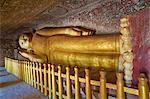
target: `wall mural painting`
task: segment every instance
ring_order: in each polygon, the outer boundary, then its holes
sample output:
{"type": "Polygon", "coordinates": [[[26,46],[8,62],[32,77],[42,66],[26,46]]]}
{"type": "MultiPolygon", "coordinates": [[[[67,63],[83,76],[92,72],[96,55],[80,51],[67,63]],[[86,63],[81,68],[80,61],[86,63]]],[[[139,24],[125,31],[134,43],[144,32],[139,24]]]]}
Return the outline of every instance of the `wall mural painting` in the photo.
{"type": "Polygon", "coordinates": [[[133,70],[133,81],[136,85],[138,83],[137,79],[139,75],[140,71],[141,72],[145,73],[148,77],[149,81],[149,85],[150,83],[150,68],[149,70],[150,66],[150,27],[149,29],[150,25],[150,10],[149,8],[145,8],[147,9],[141,10],[141,11],[129,16],[130,29],[132,38],[133,50],[134,59],[133,62],[134,67],[133,70]]]}

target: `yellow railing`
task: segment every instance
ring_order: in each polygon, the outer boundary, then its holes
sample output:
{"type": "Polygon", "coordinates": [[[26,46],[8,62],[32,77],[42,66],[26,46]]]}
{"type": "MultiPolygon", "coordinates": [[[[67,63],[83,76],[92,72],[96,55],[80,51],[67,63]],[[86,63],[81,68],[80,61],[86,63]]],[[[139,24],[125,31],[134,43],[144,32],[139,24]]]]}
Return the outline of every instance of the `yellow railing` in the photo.
{"type": "Polygon", "coordinates": [[[41,91],[43,93],[51,98],[51,97],[54,99],[60,98],[59,99],[65,98],[70,99],[72,98],[79,99],[81,98],[80,87],[80,83],[85,83],[85,89],[86,99],[91,99],[92,97],[92,90],[91,86],[98,86],[100,87],[98,92],[101,99],[107,99],[107,89],[111,89],[116,90],[117,93],[116,94],[117,99],[125,99],[125,93],[136,95],[140,98],[138,99],[149,99],[149,95],[150,93],[148,89],[147,80],[144,74],[141,74],[139,78],[139,80],[138,89],[125,87],[124,84],[123,78],[123,74],[118,72],[117,74],[116,72],[117,79],[116,84],[107,83],[105,75],[106,75],[106,72],[102,70],[99,72],[100,76],[100,81],[91,80],[90,77],[90,69],[86,68],[85,71],[85,78],[79,77],[79,67],[75,66],[74,69],[74,75],[71,75],[70,72],[70,67],[68,66],[66,66],[66,73],[62,73],[62,68],[60,65],[56,66],[51,64],[45,64],[34,62],[24,61],[20,61],[8,58],[5,58],[5,66],[7,70],[8,71],[14,74],[22,80],[41,91]],[[74,82],[73,84],[75,85],[74,96],[73,96],[72,92],[72,87],[71,80],[75,81],[74,82]],[[67,80],[66,81],[66,94],[65,92],[63,84],[63,79],[67,80]],[[57,71],[56,69],[57,66],[57,71]]]}

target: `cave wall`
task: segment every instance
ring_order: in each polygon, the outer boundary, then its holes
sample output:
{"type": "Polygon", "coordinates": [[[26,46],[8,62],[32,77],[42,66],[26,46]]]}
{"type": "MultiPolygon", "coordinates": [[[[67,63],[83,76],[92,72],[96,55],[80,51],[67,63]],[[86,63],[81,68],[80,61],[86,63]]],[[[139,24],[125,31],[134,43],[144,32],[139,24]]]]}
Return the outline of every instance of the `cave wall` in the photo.
{"type": "Polygon", "coordinates": [[[15,40],[14,39],[6,38],[0,38],[0,66],[4,66],[4,61],[5,57],[15,58],[16,57],[15,53],[16,55],[16,50],[15,49],[17,48],[17,44],[15,40]]]}
{"type": "Polygon", "coordinates": [[[138,81],[137,80],[138,77],[140,72],[146,73],[146,76],[147,74],[149,81],[149,85],[150,83],[150,8],[146,8],[146,9],[140,11],[134,14],[129,16],[130,24],[130,29],[132,37],[133,49],[134,58],[133,63],[134,66],[133,71],[133,81],[136,85],[138,81]]]}

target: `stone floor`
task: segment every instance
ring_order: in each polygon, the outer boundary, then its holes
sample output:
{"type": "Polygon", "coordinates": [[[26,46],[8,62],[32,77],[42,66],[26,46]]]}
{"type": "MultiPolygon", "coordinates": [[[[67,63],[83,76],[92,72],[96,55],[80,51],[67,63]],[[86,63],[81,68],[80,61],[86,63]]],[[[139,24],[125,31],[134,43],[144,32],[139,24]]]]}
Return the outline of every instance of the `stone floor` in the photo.
{"type": "Polygon", "coordinates": [[[35,89],[29,85],[24,82],[20,80],[15,76],[9,73],[4,69],[6,68],[0,67],[0,99],[47,99],[49,98],[45,96],[36,89],[35,89]]]}

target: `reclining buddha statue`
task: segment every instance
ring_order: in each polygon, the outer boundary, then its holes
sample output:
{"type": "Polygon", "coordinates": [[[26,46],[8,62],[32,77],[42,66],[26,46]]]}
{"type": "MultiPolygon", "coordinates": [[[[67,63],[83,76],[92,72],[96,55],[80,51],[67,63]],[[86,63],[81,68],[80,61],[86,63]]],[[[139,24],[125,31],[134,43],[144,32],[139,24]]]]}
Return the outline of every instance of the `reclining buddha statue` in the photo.
{"type": "MultiPolygon", "coordinates": [[[[102,34],[96,35],[94,30],[88,29],[85,28],[72,26],[73,27],[53,27],[45,28],[35,31],[35,33],[29,33],[21,34],[19,38],[19,44],[22,49],[19,53],[23,56],[27,58],[31,61],[33,61],[45,63],[57,64],[73,66],[86,67],[102,68],[108,71],[114,71],[123,70],[124,66],[122,65],[126,63],[127,65],[126,60],[130,58],[130,51],[128,54],[128,51],[123,51],[124,53],[121,52],[124,45],[122,47],[122,37],[121,33],[109,34],[102,34]],[[127,54],[127,57],[124,57],[123,54],[127,54]]],[[[130,80],[132,79],[127,76],[132,76],[128,72],[127,75],[126,79],[130,80]]],[[[129,62],[129,66],[130,64],[132,62],[129,62]]],[[[126,21],[125,19],[122,21],[126,21]]]]}

